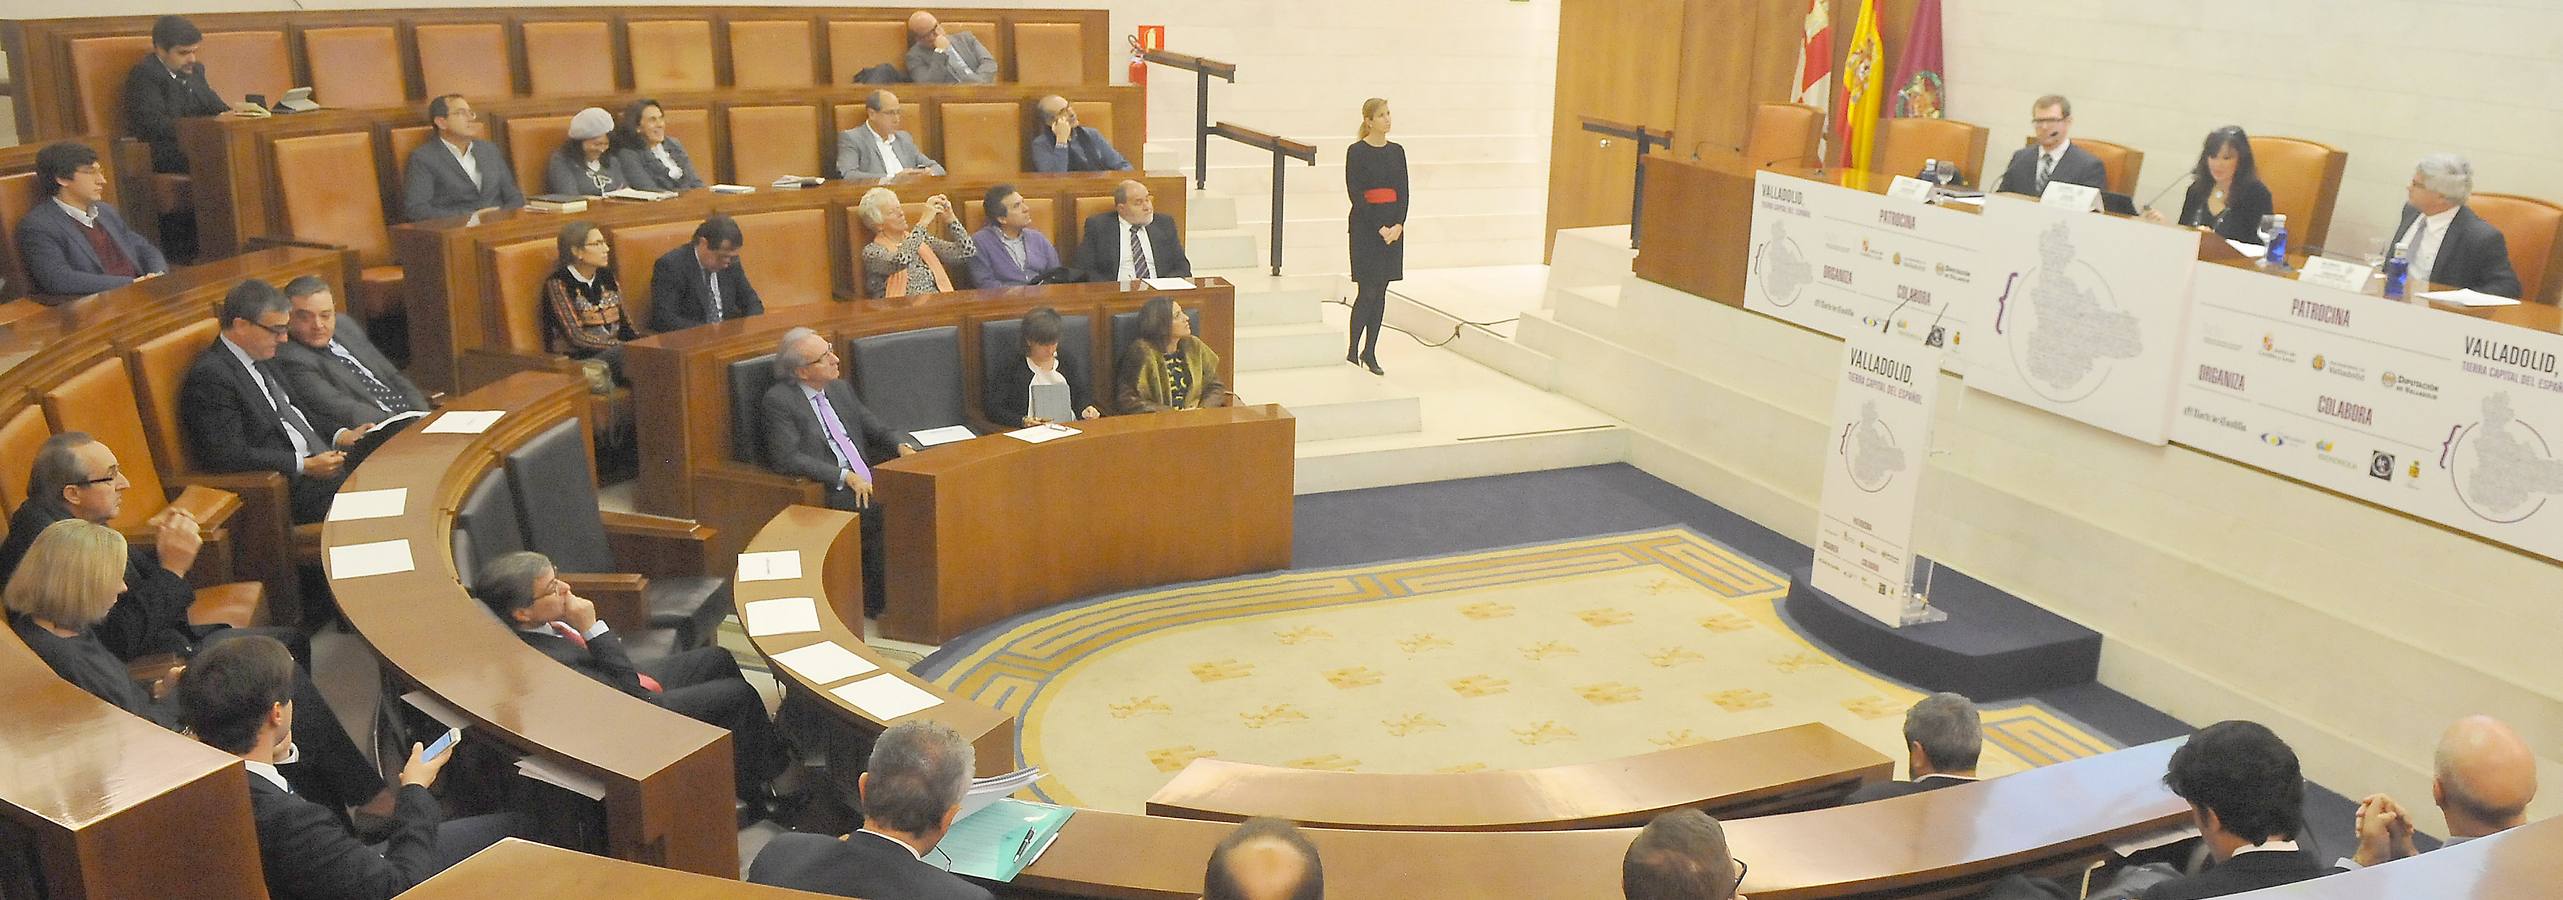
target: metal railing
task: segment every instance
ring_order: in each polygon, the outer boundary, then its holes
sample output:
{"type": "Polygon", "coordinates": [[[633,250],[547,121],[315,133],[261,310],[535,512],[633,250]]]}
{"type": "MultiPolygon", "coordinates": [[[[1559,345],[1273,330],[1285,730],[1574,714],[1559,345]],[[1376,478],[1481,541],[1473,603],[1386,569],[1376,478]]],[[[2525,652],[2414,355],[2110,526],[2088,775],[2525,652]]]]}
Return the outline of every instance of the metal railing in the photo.
{"type": "Polygon", "coordinates": [[[1272,152],[1272,191],[1270,213],[1270,273],[1276,276],[1280,275],[1283,258],[1283,242],[1285,190],[1285,164],[1288,159],[1300,159],[1313,167],[1316,160],[1316,149],[1313,145],[1280,137],[1227,122],[1221,122],[1211,126],[1209,133],[1272,152]]]}
{"type": "Polygon", "coordinates": [[[1216,77],[1235,83],[1236,64],[1162,50],[1150,50],[1143,57],[1148,62],[1194,72],[1197,76],[1196,123],[1194,130],[1196,188],[1206,188],[1206,151],[1208,138],[1212,133],[1208,110],[1210,79],[1216,77]]]}
{"type": "Polygon", "coordinates": [[[1637,141],[1637,149],[1630,217],[1631,249],[1639,247],[1641,214],[1644,196],[1645,173],[1644,158],[1657,146],[1670,148],[1673,134],[1670,130],[1650,130],[1644,124],[1631,125],[1587,115],[1579,115],[1582,130],[1604,135],[1603,145],[1608,146],[1608,138],[1619,138],[1637,141]]]}

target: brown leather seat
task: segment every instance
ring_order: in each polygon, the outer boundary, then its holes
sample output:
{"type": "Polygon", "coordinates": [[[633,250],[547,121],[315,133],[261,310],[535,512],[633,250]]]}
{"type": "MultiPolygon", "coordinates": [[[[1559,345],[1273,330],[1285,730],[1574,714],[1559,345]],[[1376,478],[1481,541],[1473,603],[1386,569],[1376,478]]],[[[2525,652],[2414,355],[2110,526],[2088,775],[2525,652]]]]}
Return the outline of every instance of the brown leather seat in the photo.
{"type": "Polygon", "coordinates": [[[1961,182],[1968,185],[1982,185],[1980,174],[1987,141],[1987,131],[1983,127],[1948,119],[1912,118],[1885,118],[1880,121],[1870,170],[1891,175],[1913,175],[1929,159],[1958,161],[1961,182]]]}
{"type": "Polygon", "coordinates": [[[547,160],[565,143],[571,115],[506,118],[503,129],[505,145],[510,163],[524,193],[529,197],[546,192],[544,177],[547,160]]]}
{"type": "MultiPolygon", "coordinates": [[[[113,450],[132,485],[116,517],[109,524],[131,535],[168,504],[163,471],[185,472],[180,460],[166,459],[153,452],[154,445],[137,405],[137,389],[123,359],[108,357],[67,378],[43,394],[42,405],[54,433],[84,431],[113,450]]],[[[206,319],[201,330],[192,326],[180,332],[212,340],[212,320],[206,319]]],[[[170,437],[176,438],[174,403],[163,428],[170,437]]]]}
{"type": "Polygon", "coordinates": [[[946,155],[940,160],[951,175],[963,177],[1004,176],[1024,170],[1022,155],[1026,140],[1026,111],[1020,102],[944,102],[937,104],[941,133],[945,136],[946,155]]]}
{"type": "Polygon", "coordinates": [[[218,93],[227,101],[237,102],[249,94],[261,94],[271,104],[296,85],[284,31],[260,31],[206,32],[201,49],[202,61],[218,93]]]}
{"type": "Polygon", "coordinates": [[[712,90],[715,86],[711,21],[700,19],[627,21],[626,29],[634,89],[645,94],[655,92],[712,90]]]}
{"type": "MultiPolygon", "coordinates": [[[[487,287],[494,300],[486,326],[491,334],[501,339],[500,348],[528,357],[551,357],[544,344],[546,310],[542,306],[542,283],[558,263],[556,239],[548,236],[492,248],[490,269],[495,283],[487,287]]],[[[630,389],[618,386],[610,395],[592,397],[590,415],[599,434],[628,436],[633,416],[630,389]]],[[[634,264],[646,269],[650,260],[633,261],[617,260],[612,265],[618,276],[618,287],[629,297],[629,287],[620,287],[620,276],[634,264]]],[[[631,318],[636,330],[646,333],[646,319],[631,318]]]]}
{"type": "Polygon", "coordinates": [[[1819,154],[1823,113],[1813,107],[1796,103],[1763,103],[1756,107],[1743,153],[1746,166],[1798,169],[1817,167],[1822,161],[1819,154]]]}
{"type": "Polygon", "coordinates": [[[1074,246],[1083,239],[1081,232],[1083,225],[1088,219],[1097,214],[1113,211],[1116,206],[1113,197],[1108,194],[1101,196],[1080,197],[1076,199],[1072,217],[1063,224],[1063,231],[1067,233],[1067,241],[1063,242],[1054,239],[1054,243],[1060,248],[1063,259],[1072,258],[1075,252],[1074,246]]]}
{"type": "Polygon", "coordinates": [[[370,131],[354,131],[277,140],[272,147],[279,172],[329,173],[330,177],[279,179],[279,189],[288,235],[299,240],[343,245],[357,252],[363,273],[344,305],[361,317],[372,321],[405,308],[402,292],[406,272],[393,259],[382,202],[373,137],[370,131]]]}
{"type": "Polygon", "coordinates": [[[816,108],[804,105],[777,106],[734,106],[725,108],[734,183],[762,188],[783,175],[806,175],[833,176],[833,158],[822,159],[820,149],[822,140],[816,108]]]}
{"type": "MultiPolygon", "coordinates": [[[[81,38],[68,41],[74,79],[82,132],[99,135],[121,135],[126,133],[123,111],[122,86],[131,69],[152,52],[147,35],[119,35],[109,37],[81,38]]],[[[226,99],[236,99],[236,93],[226,99]]]]}
{"type": "MultiPolygon", "coordinates": [[[[203,472],[193,461],[180,430],[177,407],[186,371],[219,333],[216,321],[208,316],[133,345],[111,368],[93,370],[104,390],[121,390],[119,409],[105,412],[105,419],[85,419],[78,424],[54,410],[55,399],[49,395],[46,405],[57,430],[84,430],[100,437],[96,425],[122,430],[133,426],[122,420],[131,415],[142,428],[147,448],[129,455],[124,444],[109,442],[134,486],[116,523],[132,539],[148,535],[143,522],[165,505],[157,487],[177,482],[203,482],[238,495],[241,507],[222,524],[233,566],[241,576],[263,580],[269,602],[296,611],[285,618],[299,619],[300,589],[292,568],[296,560],[317,559],[318,533],[296,533],[290,521],[287,481],[275,472],[249,472],[214,475],[203,472]],[[151,496],[147,511],[129,527],[123,521],[134,512],[138,496],[151,496]],[[157,477],[153,492],[146,493],[137,469],[152,470],[157,477]]],[[[65,395],[64,400],[92,401],[65,395]]]]}
{"type": "Polygon", "coordinates": [[[807,87],[824,81],[817,77],[815,51],[810,24],[805,20],[764,21],[733,19],[727,25],[732,64],[731,86],[742,89],[807,87]]]}
{"type": "Polygon", "coordinates": [[[2272,194],[2275,213],[2287,216],[2292,247],[2317,247],[2324,246],[2346,164],[2346,153],[2329,145],[2302,139],[2255,135],[2249,139],[2258,173],[2272,194]]]}
{"type": "Polygon", "coordinates": [[[857,73],[872,66],[885,63],[904,69],[904,52],[908,43],[903,20],[868,20],[856,21],[834,20],[827,24],[831,81],[836,84],[850,84],[857,73]]]}
{"type": "Polygon", "coordinates": [[[2563,239],[2557,236],[2563,229],[2563,206],[2550,201],[2521,195],[2477,192],[2471,195],[2467,204],[2480,216],[2502,232],[2513,268],[2521,283],[2523,300],[2557,306],[2559,294],[2563,294],[2563,239]]]}
{"type": "MultiPolygon", "coordinates": [[[[395,168],[405,166],[411,154],[433,136],[433,126],[428,125],[389,128],[388,135],[389,148],[395,168]]],[[[396,172],[392,183],[397,186],[400,173],[396,172]]]]}
{"type": "Polygon", "coordinates": [[[40,196],[36,175],[32,172],[0,177],[0,278],[6,278],[6,291],[0,293],[0,297],[24,296],[30,289],[23,262],[19,255],[16,238],[18,224],[40,196]]]}
{"type": "MultiPolygon", "coordinates": [[[[1076,112],[1081,124],[1095,129],[1113,143],[1117,151],[1125,149],[1125,142],[1117,131],[1113,104],[1107,101],[1071,101],[1070,105],[1076,112]]],[[[1144,150],[1139,152],[1125,152],[1125,156],[1131,159],[1136,167],[1144,150]]]]}
{"type": "Polygon", "coordinates": [[[333,107],[354,108],[404,106],[408,101],[408,85],[395,29],[388,25],[304,29],[301,33],[304,55],[316,101],[333,107]]]}
{"type": "Polygon", "coordinates": [[[514,94],[513,77],[504,26],[495,22],[478,23],[421,23],[413,27],[423,91],[431,96],[460,93],[469,97],[496,99],[514,94]]]}
{"type": "MultiPolygon", "coordinates": [[[[1019,22],[1012,25],[1012,59],[1011,80],[1026,84],[1053,85],[1083,84],[1086,80],[1083,25],[1079,23],[1045,23],[1019,22]]],[[[1001,75],[1007,74],[1001,66],[1001,75]]]]}
{"type": "Polygon", "coordinates": [[[0,516],[12,514],[26,502],[25,490],[38,452],[43,442],[51,436],[41,408],[33,403],[21,407],[0,424],[0,516]]]}
{"type": "Polygon", "coordinates": [[[828,232],[825,211],[818,208],[746,214],[735,217],[743,236],[744,260],[752,260],[750,272],[762,302],[769,310],[826,301],[833,298],[833,262],[827,250],[828,232]]]}
{"type": "Polygon", "coordinates": [[[1013,81],[1010,76],[1011,68],[1005,62],[1011,55],[1001,42],[1001,30],[993,21],[963,21],[945,20],[941,22],[947,33],[966,32],[972,34],[999,62],[998,81],[1013,81]]]}
{"type": "Polygon", "coordinates": [[[256,627],[268,624],[269,616],[262,585],[257,582],[234,582],[199,588],[195,592],[195,598],[188,611],[188,622],[199,626],[221,624],[239,628],[256,627]]]}
{"type": "MultiPolygon", "coordinates": [[[[689,220],[619,227],[609,230],[612,266],[616,272],[626,313],[640,330],[647,331],[651,312],[650,295],[655,261],[669,250],[690,243],[697,223],[689,220]]],[[[751,272],[752,279],[761,281],[760,272],[751,272]]]]}
{"type": "Polygon", "coordinates": [[[709,110],[703,108],[675,109],[662,107],[668,135],[682,142],[698,173],[707,184],[721,181],[723,156],[721,143],[714,141],[709,110]]]}
{"type": "MultiPolygon", "coordinates": [[[[2099,159],[2104,164],[2105,178],[2102,190],[2122,194],[2132,194],[2141,170],[2143,152],[2124,145],[2106,141],[2076,136],[2071,138],[2072,146],[2084,149],[2099,159]]],[[[2024,137],[2024,146],[2035,145],[2036,137],[2024,137]]]]}
{"type": "Polygon", "coordinates": [[[553,22],[526,22],[521,25],[529,86],[533,95],[604,94],[616,91],[613,44],[608,25],[605,21],[561,21],[553,22]]]}

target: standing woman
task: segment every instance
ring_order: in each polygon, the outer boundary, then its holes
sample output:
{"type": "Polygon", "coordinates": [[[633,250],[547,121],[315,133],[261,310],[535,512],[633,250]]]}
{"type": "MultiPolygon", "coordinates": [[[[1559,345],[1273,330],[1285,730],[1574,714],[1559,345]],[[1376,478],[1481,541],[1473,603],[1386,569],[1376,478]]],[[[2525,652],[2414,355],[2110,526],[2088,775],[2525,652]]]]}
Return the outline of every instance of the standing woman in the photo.
{"type": "MultiPolygon", "coordinates": [[[[2181,225],[2206,227],[2229,240],[2256,243],[2261,240],[2257,230],[2261,219],[2273,212],[2274,197],[2258,175],[2247,134],[2240,126],[2222,126],[2206,135],[2178,221],[2181,225]]],[[[2146,219],[2160,222],[2160,213],[2148,210],[2146,219]]]]}
{"type": "Polygon", "coordinates": [[[1352,278],[1359,289],[1353,305],[1346,362],[1363,365],[1374,374],[1385,374],[1375,355],[1389,283],[1403,278],[1403,231],[1408,209],[1408,174],[1404,147],[1386,140],[1392,124],[1387,100],[1373,97],[1363,103],[1360,139],[1349,146],[1345,156],[1345,178],[1351,206],[1348,223],[1352,278]]]}

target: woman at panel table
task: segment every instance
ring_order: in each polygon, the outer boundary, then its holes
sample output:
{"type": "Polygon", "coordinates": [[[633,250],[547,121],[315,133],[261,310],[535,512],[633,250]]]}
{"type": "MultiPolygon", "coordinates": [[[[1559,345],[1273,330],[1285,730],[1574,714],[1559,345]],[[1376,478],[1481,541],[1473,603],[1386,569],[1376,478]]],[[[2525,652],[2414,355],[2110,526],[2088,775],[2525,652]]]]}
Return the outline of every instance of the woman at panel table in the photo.
{"type": "Polygon", "coordinates": [[[552,194],[597,196],[631,186],[632,180],[624,165],[624,157],[610,153],[614,124],[610,114],[601,108],[587,107],[575,115],[569,127],[567,139],[546,163],[545,191],[552,194]]]}
{"type": "MultiPolygon", "coordinates": [[[[2261,218],[2273,212],[2274,202],[2270,191],[2258,176],[2247,134],[2238,126],[2225,126],[2207,134],[2178,221],[2182,225],[2207,227],[2228,240],[2258,243],[2260,238],[2257,231],[2261,218]]],[[[2164,221],[2159,212],[2148,208],[2144,218],[2157,222],[2164,221]]]]}
{"type": "Polygon", "coordinates": [[[122,590],[127,558],[126,538],[112,528],[78,519],[64,519],[44,528],[0,595],[14,632],[64,680],[129,712],[175,731],[176,708],[168,693],[175,685],[177,668],[146,689],[133,682],[126,665],[97,637],[93,626],[103,620],[122,590]]]}
{"type": "Polygon", "coordinates": [[[566,223],[557,237],[559,267],[547,276],[542,288],[547,350],[590,363],[590,388],[602,394],[624,380],[621,364],[623,344],[640,336],[620,305],[619,286],[615,273],[608,267],[611,249],[604,232],[593,224],[582,220],[566,223]]]}
{"type": "Polygon", "coordinates": [[[705,187],[705,182],[696,170],[681,142],[667,133],[665,112],[656,100],[647,98],[633,101],[624,111],[621,127],[614,133],[615,153],[620,160],[632,186],[649,190],[682,191],[705,187]]]}
{"type": "Polygon", "coordinates": [[[936,194],[927,199],[927,221],[913,229],[894,191],[883,186],[866,191],[859,202],[858,217],[873,233],[873,239],[864,246],[861,257],[866,296],[882,298],[917,296],[955,289],[945,261],[966,259],[975,255],[978,247],[964,230],[946,195],[936,194]]]}
{"type": "Polygon", "coordinates": [[[1220,380],[1218,355],[1205,342],[1192,334],[1190,318],[1168,297],[1148,299],[1138,316],[1139,336],[1120,354],[1117,364],[1117,404],[1122,414],[1146,413],[1232,405],[1236,400],[1220,380]]]}

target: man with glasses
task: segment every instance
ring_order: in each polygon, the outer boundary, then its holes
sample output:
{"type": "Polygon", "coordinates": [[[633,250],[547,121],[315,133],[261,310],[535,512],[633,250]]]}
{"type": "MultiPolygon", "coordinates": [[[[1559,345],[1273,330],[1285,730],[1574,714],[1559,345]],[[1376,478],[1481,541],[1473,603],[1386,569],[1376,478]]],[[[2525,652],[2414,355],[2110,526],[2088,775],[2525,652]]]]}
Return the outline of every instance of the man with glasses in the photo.
{"type": "Polygon", "coordinates": [[[43,197],[27,210],[17,229],[16,241],[35,294],[84,296],[163,274],[170,268],[162,252],[130,227],[114,207],[103,200],[107,182],[98,153],[85,144],[67,141],[43,147],[36,156],[37,183],[43,197]]]}
{"type": "Polygon", "coordinates": [[[1107,138],[1097,129],[1082,125],[1072,104],[1059,94],[1041,98],[1037,105],[1041,125],[1030,138],[1025,159],[1031,172],[1117,171],[1132,169],[1131,163],[1112,146],[1107,138]]]}
{"type": "Polygon", "coordinates": [[[1630,900],[1743,900],[1738,892],[1747,871],[1743,861],[1732,857],[1720,822],[1695,808],[1661,814],[1642,829],[1623,858],[1623,895],[1630,900]]]}
{"type": "Polygon", "coordinates": [[[2400,211],[2392,248],[2410,261],[2409,276],[2414,284],[2436,283],[2516,300],[2524,291],[2511,263],[2504,234],[2467,205],[2474,187],[2471,163],[2454,153],[2433,153],[2421,158],[2407,187],[2407,203],[2400,211]]]}
{"type": "Polygon", "coordinates": [[[2034,100],[2032,123],[2036,142],[2013,153],[1997,188],[2001,192],[2042,196],[2048,184],[2058,182],[2105,189],[2107,178],[2106,167],[2097,156],[2070,143],[2069,136],[2072,121],[2071,102],[2061,95],[2047,95],[2034,100]]]}
{"type": "Polygon", "coordinates": [[[859,512],[866,617],[877,617],[885,607],[885,545],[881,509],[875,499],[872,466],[915,452],[862,404],[843,377],[841,361],[827,338],[808,327],[787,330],[777,345],[773,368],[778,379],[760,399],[758,414],[767,466],[778,473],[810,479],[825,487],[824,501],[829,508],[859,512]]]}
{"type": "MultiPolygon", "coordinates": [[[[461,94],[448,94],[434,98],[426,109],[436,133],[412,152],[406,164],[401,209],[406,221],[473,215],[481,212],[522,207],[526,201],[504,153],[485,138],[486,122],[461,94]]],[[[305,177],[328,177],[323,173],[308,173],[305,177]]]]}
{"type": "Polygon", "coordinates": [[[287,375],[289,391],[319,429],[326,431],[377,423],[403,413],[429,411],[427,396],[397,368],[352,318],[341,319],[331,286],[322,277],[305,275],[288,282],[284,291],[291,308],[289,326],[291,340],[280,347],[276,362],[287,375]]]}
{"type": "Polygon", "coordinates": [[[252,278],[236,286],[226,297],[219,315],[220,335],[189,368],[180,393],[180,428],[198,465],[212,472],[273,471],[285,476],[290,486],[292,517],[297,524],[321,521],[347,471],[347,453],[373,426],[357,425],[324,433],[291,398],[284,371],[272,361],[290,333],[290,310],[283,295],[267,283],[252,278]]]}
{"type": "Polygon", "coordinates": [[[868,95],[865,102],[867,117],[865,124],[840,132],[837,141],[836,167],[839,177],[849,180],[883,182],[906,171],[921,171],[929,175],[942,176],[946,172],[940,163],[922,154],[911,134],[901,128],[904,110],[896,95],[886,90],[877,90],[868,95]]]}
{"type": "MultiPolygon", "coordinates": [[[[725,213],[714,213],[699,224],[688,244],[670,249],[655,260],[650,288],[651,331],[665,333],[762,313],[763,305],[740,260],[745,235],[734,219],[725,213]]],[[[602,232],[594,232],[591,239],[601,239],[602,232]]]]}

